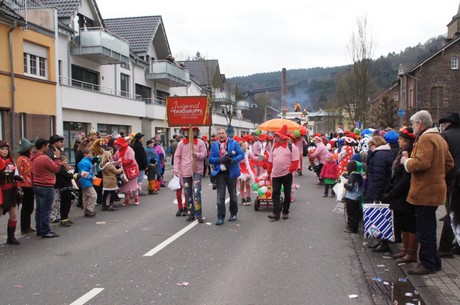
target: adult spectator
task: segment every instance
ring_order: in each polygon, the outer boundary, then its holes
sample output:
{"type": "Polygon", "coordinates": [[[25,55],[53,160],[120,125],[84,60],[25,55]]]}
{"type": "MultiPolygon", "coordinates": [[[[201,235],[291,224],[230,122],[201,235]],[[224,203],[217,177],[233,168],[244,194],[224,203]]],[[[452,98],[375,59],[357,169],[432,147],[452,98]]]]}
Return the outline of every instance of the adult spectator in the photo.
{"type": "Polygon", "coordinates": [[[31,142],[24,138],[20,142],[18,149],[19,156],[16,161],[17,168],[19,173],[23,180],[17,183],[21,189],[23,193],[22,206],[20,219],[21,217],[21,234],[33,234],[37,232],[31,228],[31,216],[33,212],[34,208],[33,176],[32,175],[32,164],[30,158],[34,146],[31,142]]]}
{"type": "Polygon", "coordinates": [[[36,199],[36,210],[35,214],[36,232],[37,236],[42,236],[42,238],[54,238],[60,236],[56,233],[50,230],[50,221],[51,211],[55,196],[54,187],[56,180],[56,173],[60,171],[61,165],[60,157],[61,151],[59,150],[55,150],[53,156],[55,156],[54,162],[47,154],[49,147],[49,141],[44,139],[38,139],[35,143],[36,152],[31,156],[32,166],[32,171],[34,182],[33,189],[36,199]]]}
{"type": "Polygon", "coordinates": [[[164,187],[166,186],[164,179],[165,165],[165,161],[166,155],[164,149],[162,145],[162,139],[160,134],[156,134],[153,139],[154,139],[155,143],[154,148],[158,155],[160,159],[160,163],[158,165],[158,170],[160,171],[161,177],[161,186],[164,187]]]}
{"type": "MultiPolygon", "coordinates": [[[[123,168],[126,175],[126,168],[132,166],[133,162],[137,167],[137,164],[134,151],[129,145],[125,138],[119,137],[114,143],[117,150],[112,159],[119,162],[123,168]]],[[[131,193],[135,194],[134,195],[134,204],[137,205],[139,204],[139,195],[138,197],[139,186],[137,182],[137,176],[130,179],[126,176],[127,179],[129,180],[120,187],[120,191],[124,194],[125,198],[122,205],[129,205],[131,193]]]]}
{"type": "MultiPolygon", "coordinates": [[[[381,202],[385,190],[390,184],[391,174],[391,170],[394,159],[394,156],[389,145],[382,136],[374,136],[369,142],[370,151],[367,160],[367,181],[365,195],[365,202],[370,203],[374,203],[381,202]]],[[[384,239],[370,244],[373,252],[390,252],[389,241],[384,239]]]]}
{"type": "Polygon", "coordinates": [[[139,196],[145,196],[145,195],[142,191],[142,186],[144,178],[145,172],[147,170],[148,166],[147,158],[146,154],[145,149],[143,146],[142,141],[144,136],[145,135],[139,132],[134,136],[134,137],[130,145],[131,146],[133,150],[135,155],[135,159],[138,165],[139,171],[139,175],[137,179],[137,181],[139,185],[139,196]]]}
{"type": "MultiPolygon", "coordinates": [[[[416,237],[415,207],[407,202],[406,199],[409,192],[410,184],[411,174],[404,170],[404,166],[400,164],[400,160],[403,154],[411,155],[413,144],[415,140],[415,135],[411,127],[406,127],[400,130],[398,142],[400,149],[392,166],[392,174],[389,187],[385,191],[382,201],[390,204],[390,209],[394,210],[394,228],[399,228],[401,232],[403,245],[398,253],[392,256],[400,263],[408,263],[417,261],[417,253],[418,245],[416,237]]],[[[388,132],[387,135],[392,132],[388,132]]]]}
{"type": "Polygon", "coordinates": [[[183,127],[182,130],[184,137],[178,144],[174,154],[174,174],[182,180],[182,185],[184,186],[185,198],[187,205],[188,215],[185,221],[192,221],[196,218],[199,223],[203,223],[202,211],[201,188],[204,169],[204,160],[207,156],[207,152],[205,144],[202,140],[198,138],[199,128],[197,127],[193,127],[193,148],[189,141],[189,127],[183,127]]]}
{"type": "Polygon", "coordinates": [[[447,214],[442,219],[444,222],[441,235],[438,253],[441,258],[453,257],[454,251],[458,254],[460,254],[460,249],[458,244],[456,241],[454,246],[455,235],[452,229],[450,214],[453,201],[451,197],[452,192],[455,185],[455,177],[460,165],[460,120],[459,113],[450,113],[445,117],[442,118],[438,121],[441,125],[441,136],[447,141],[450,152],[454,160],[454,168],[446,174],[447,194],[446,208],[447,214]]]}
{"type": "Polygon", "coordinates": [[[269,219],[274,220],[279,220],[281,211],[283,215],[282,219],[288,219],[291,200],[291,192],[293,176],[293,172],[297,171],[300,156],[299,151],[296,145],[288,144],[287,125],[283,125],[281,129],[277,132],[275,132],[273,149],[269,156],[267,172],[268,176],[272,178],[272,190],[273,214],[268,216],[269,219]],[[281,207],[281,188],[284,187],[284,200],[281,207]]]}
{"type": "Polygon", "coordinates": [[[422,275],[431,273],[442,268],[441,261],[437,253],[436,218],[436,211],[438,206],[443,204],[446,200],[447,188],[445,180],[446,173],[454,167],[454,162],[446,142],[439,133],[436,128],[431,128],[433,123],[432,118],[429,112],[425,110],[421,110],[413,115],[410,119],[415,134],[417,138],[410,158],[403,156],[400,163],[404,165],[405,169],[412,174],[409,193],[407,199],[408,202],[416,206],[416,233],[417,239],[420,245],[418,256],[419,256],[419,262],[415,268],[407,270],[409,274],[422,275]]]}
{"type": "Polygon", "coordinates": [[[238,205],[237,203],[236,182],[241,173],[239,163],[244,157],[244,153],[238,143],[232,139],[228,137],[226,130],[223,127],[218,130],[218,140],[212,144],[209,159],[209,163],[216,165],[211,175],[216,176],[217,190],[217,218],[216,225],[223,225],[226,213],[225,208],[225,194],[227,189],[230,197],[229,208],[230,214],[229,221],[232,222],[237,220],[238,205]]]}
{"type": "Polygon", "coordinates": [[[173,135],[173,136],[170,147],[169,147],[171,159],[171,165],[174,166],[174,155],[177,148],[178,144],[181,140],[181,139],[182,138],[178,139],[177,138],[178,135],[173,135]]]}

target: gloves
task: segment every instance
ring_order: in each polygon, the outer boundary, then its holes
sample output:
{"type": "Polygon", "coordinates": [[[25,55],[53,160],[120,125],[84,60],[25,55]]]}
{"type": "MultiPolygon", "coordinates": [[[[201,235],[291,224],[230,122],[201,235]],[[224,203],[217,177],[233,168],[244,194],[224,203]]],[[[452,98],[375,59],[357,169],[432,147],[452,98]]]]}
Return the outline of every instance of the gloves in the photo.
{"type": "Polygon", "coordinates": [[[13,178],[14,181],[21,182],[23,181],[23,178],[18,175],[15,175],[13,178]]]}
{"type": "Polygon", "coordinates": [[[230,158],[227,156],[223,156],[221,157],[216,161],[219,163],[223,163],[225,164],[229,162],[230,158]]]}

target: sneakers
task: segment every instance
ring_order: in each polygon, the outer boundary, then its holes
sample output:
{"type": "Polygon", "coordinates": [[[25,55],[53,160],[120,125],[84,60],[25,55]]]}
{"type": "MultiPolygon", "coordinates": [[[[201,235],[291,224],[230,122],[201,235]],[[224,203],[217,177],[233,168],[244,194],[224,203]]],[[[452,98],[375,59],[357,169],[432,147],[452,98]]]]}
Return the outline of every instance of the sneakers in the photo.
{"type": "Polygon", "coordinates": [[[245,198],[241,198],[240,205],[245,205],[246,203],[246,199],[245,198]]]}
{"type": "Polygon", "coordinates": [[[289,218],[289,214],[285,213],[282,214],[282,219],[286,220],[287,219],[289,218]]]}
{"type": "Polygon", "coordinates": [[[71,227],[71,224],[66,220],[61,220],[60,222],[60,226],[63,227],[71,227]]]}
{"type": "Polygon", "coordinates": [[[178,210],[175,215],[176,217],[180,217],[182,215],[183,209],[178,209],[178,210]]]}
{"type": "Polygon", "coordinates": [[[218,218],[218,219],[215,224],[216,225],[223,225],[224,224],[224,220],[222,218],[218,218]]]}
{"type": "Polygon", "coordinates": [[[187,216],[188,210],[187,209],[183,209],[181,215],[182,216],[187,216]]]}
{"type": "Polygon", "coordinates": [[[54,232],[50,232],[48,233],[40,236],[43,238],[55,238],[60,236],[56,233],[54,232]]]}
{"type": "Polygon", "coordinates": [[[329,195],[325,194],[324,193],[323,198],[327,198],[328,196],[329,195]]]}
{"type": "Polygon", "coordinates": [[[198,223],[203,223],[204,221],[203,217],[197,217],[198,223]]]}
{"type": "Polygon", "coordinates": [[[193,215],[188,215],[186,219],[186,222],[191,222],[195,220],[195,216],[193,215]]]}
{"type": "Polygon", "coordinates": [[[230,222],[236,221],[237,220],[237,216],[235,215],[231,215],[228,220],[230,222]]]}
{"type": "Polygon", "coordinates": [[[280,215],[279,213],[275,214],[275,213],[272,215],[268,215],[268,217],[271,221],[272,220],[276,221],[280,219],[280,215]]]}
{"type": "Polygon", "coordinates": [[[86,210],[84,214],[85,218],[86,217],[92,218],[96,216],[96,213],[92,212],[88,210],[86,210]]]}

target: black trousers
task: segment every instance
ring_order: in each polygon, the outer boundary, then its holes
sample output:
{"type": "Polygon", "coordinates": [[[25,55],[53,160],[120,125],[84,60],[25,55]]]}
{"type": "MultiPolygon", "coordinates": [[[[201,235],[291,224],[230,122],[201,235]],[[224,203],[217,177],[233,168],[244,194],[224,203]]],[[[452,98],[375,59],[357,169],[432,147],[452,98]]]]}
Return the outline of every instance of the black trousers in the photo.
{"type": "Polygon", "coordinates": [[[71,207],[72,193],[73,192],[69,189],[64,189],[66,190],[60,190],[60,210],[61,220],[65,220],[68,219],[69,212],[71,207]]]}
{"type": "Polygon", "coordinates": [[[32,188],[28,187],[24,187],[22,188],[23,194],[23,198],[21,212],[21,230],[24,231],[30,228],[31,228],[31,214],[33,213],[34,209],[34,193],[32,188]]]}
{"type": "Polygon", "coordinates": [[[357,200],[353,200],[346,198],[345,197],[347,216],[347,225],[349,229],[355,232],[359,231],[358,230],[360,220],[362,216],[361,203],[357,200]]]}
{"type": "Polygon", "coordinates": [[[281,211],[285,214],[288,214],[289,212],[291,200],[291,193],[292,183],[293,177],[291,172],[286,175],[281,177],[272,178],[272,186],[273,190],[272,194],[273,208],[273,213],[278,215],[281,211]],[[284,200],[281,207],[281,188],[282,184],[284,188],[284,200]]]}

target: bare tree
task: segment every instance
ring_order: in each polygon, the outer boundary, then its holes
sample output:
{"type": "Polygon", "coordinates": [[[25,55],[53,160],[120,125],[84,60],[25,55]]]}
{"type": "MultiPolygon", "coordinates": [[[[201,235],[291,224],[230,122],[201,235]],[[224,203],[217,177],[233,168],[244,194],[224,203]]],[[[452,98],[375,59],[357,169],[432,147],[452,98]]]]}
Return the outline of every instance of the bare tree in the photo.
{"type": "Polygon", "coordinates": [[[355,30],[352,34],[348,47],[348,51],[352,61],[352,68],[342,79],[337,88],[337,99],[341,108],[348,112],[349,117],[354,121],[360,121],[365,125],[366,118],[369,107],[369,96],[372,85],[372,81],[370,69],[371,59],[373,46],[372,37],[368,32],[367,17],[358,17],[355,30]]]}

